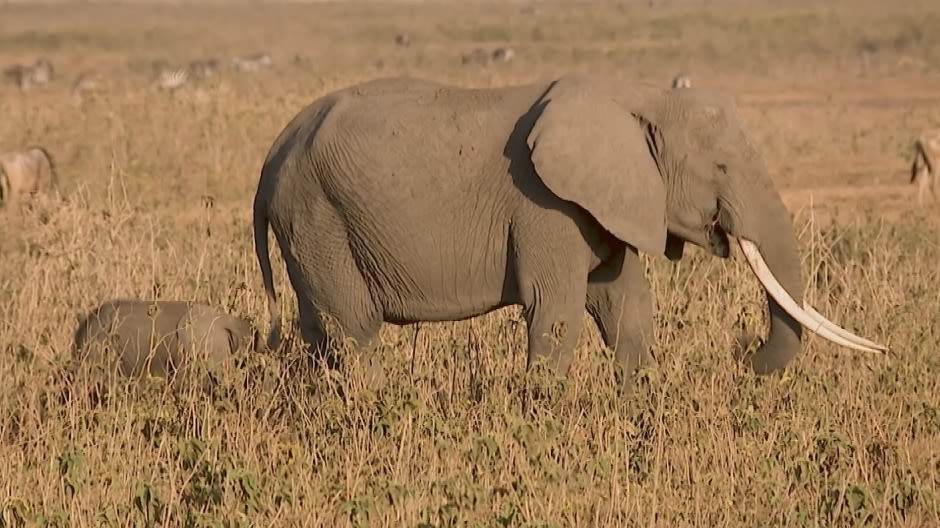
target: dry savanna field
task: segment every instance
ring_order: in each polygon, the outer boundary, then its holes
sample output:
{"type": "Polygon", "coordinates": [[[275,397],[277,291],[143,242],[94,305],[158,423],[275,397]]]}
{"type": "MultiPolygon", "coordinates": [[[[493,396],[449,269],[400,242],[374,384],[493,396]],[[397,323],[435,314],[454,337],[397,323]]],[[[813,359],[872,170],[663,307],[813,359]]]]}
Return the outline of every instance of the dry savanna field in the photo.
{"type": "MultiPolygon", "coordinates": [[[[191,4],[0,3],[0,64],[29,63],[44,55],[56,66],[53,83],[23,93],[8,81],[0,86],[0,151],[41,143],[54,155],[66,203],[0,211],[0,527],[13,526],[560,526],[939,526],[940,517],[940,203],[918,207],[909,177],[915,135],[940,123],[940,3],[928,0],[811,2],[646,0],[613,2],[191,4]],[[807,333],[802,353],[782,375],[759,378],[736,363],[731,351],[740,334],[766,331],[763,292],[739,254],[722,261],[693,249],[677,264],[660,257],[647,260],[655,298],[657,367],[644,372],[633,395],[626,395],[610,378],[611,360],[593,325],[586,323],[570,377],[556,382],[524,378],[525,328],[517,308],[468,321],[382,328],[382,348],[390,382],[379,391],[365,385],[357,372],[324,374],[305,367],[295,329],[288,328],[289,351],[275,360],[251,353],[209,390],[173,391],[158,381],[111,380],[100,398],[62,375],[79,315],[108,297],[200,300],[248,318],[266,332],[265,302],[251,235],[251,205],[264,156],[277,133],[300,108],[330,90],[379,76],[408,74],[470,86],[494,86],[545,79],[570,71],[601,72],[668,85],[677,72],[689,72],[695,84],[733,93],[776,179],[799,233],[807,300],[836,322],[892,349],[883,356],[852,352],[807,333]],[[150,88],[155,62],[184,67],[190,60],[219,58],[221,74],[169,92],[150,88]],[[512,47],[509,62],[462,64],[461,57],[477,48],[512,47]],[[230,57],[268,52],[274,63],[255,72],[235,72],[230,57]],[[71,81],[88,67],[102,73],[96,92],[72,97],[71,81]],[[523,384],[540,385],[540,399],[526,399],[523,384]],[[409,35],[409,46],[395,44],[398,33],[409,35]]],[[[277,287],[288,322],[297,309],[276,246],[271,248],[277,287]]]]}

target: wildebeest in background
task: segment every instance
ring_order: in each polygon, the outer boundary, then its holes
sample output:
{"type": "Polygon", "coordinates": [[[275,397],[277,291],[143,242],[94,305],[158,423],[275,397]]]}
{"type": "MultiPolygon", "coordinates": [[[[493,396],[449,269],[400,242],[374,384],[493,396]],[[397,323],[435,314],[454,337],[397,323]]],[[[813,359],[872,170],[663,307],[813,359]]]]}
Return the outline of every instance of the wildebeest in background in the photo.
{"type": "Polygon", "coordinates": [[[37,145],[20,150],[11,151],[0,154],[0,202],[5,208],[17,203],[25,197],[32,197],[36,195],[43,195],[49,197],[59,198],[58,176],[53,158],[45,147],[37,145]]]}
{"type": "Polygon", "coordinates": [[[76,77],[71,88],[71,96],[80,97],[86,93],[93,92],[99,89],[102,79],[101,75],[96,69],[91,69],[80,72],[76,77]]]}
{"type": "Polygon", "coordinates": [[[513,49],[508,47],[500,47],[493,50],[492,55],[492,60],[495,62],[507,62],[511,61],[515,57],[515,53],[513,49]]]}
{"type": "Polygon", "coordinates": [[[218,59],[213,58],[206,60],[195,60],[190,63],[189,68],[195,78],[204,79],[217,75],[220,70],[220,64],[218,59]]]}
{"type": "Polygon", "coordinates": [[[38,58],[33,66],[20,64],[16,64],[4,69],[3,73],[5,78],[10,80],[19,87],[21,91],[29,91],[35,84],[40,86],[49,84],[54,79],[54,68],[51,62],[47,59],[43,58],[38,58]]]}
{"type": "Polygon", "coordinates": [[[476,64],[486,64],[489,62],[490,56],[483,48],[475,48],[474,50],[461,56],[461,65],[476,64]]]}
{"type": "Polygon", "coordinates": [[[673,79],[671,86],[673,89],[690,88],[692,87],[691,76],[686,73],[678,73],[673,79]]]}
{"type": "Polygon", "coordinates": [[[237,56],[232,59],[232,62],[236,70],[243,71],[257,71],[264,67],[272,66],[273,61],[270,55],[264,52],[245,57],[237,56]]]}
{"type": "Polygon", "coordinates": [[[940,198],[938,191],[938,172],[940,172],[940,129],[925,130],[915,141],[914,148],[914,158],[911,168],[911,176],[910,183],[918,185],[918,205],[922,205],[928,187],[935,202],[940,198]]]}

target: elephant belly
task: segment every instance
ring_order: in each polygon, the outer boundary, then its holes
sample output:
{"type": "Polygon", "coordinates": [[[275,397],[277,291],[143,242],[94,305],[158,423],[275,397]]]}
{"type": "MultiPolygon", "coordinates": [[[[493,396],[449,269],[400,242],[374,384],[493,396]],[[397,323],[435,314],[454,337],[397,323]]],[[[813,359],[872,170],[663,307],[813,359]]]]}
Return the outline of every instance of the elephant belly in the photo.
{"type": "Polygon", "coordinates": [[[499,295],[475,295],[473,296],[461,296],[433,298],[419,298],[407,299],[399,306],[392,305],[387,307],[383,318],[385,322],[400,325],[409,324],[426,321],[434,322],[457,321],[481,315],[510,304],[505,302],[499,295]]]}
{"type": "Polygon", "coordinates": [[[369,246],[374,249],[358,261],[363,262],[383,262],[378,266],[360,266],[373,296],[381,306],[384,321],[396,324],[407,324],[420,321],[445,321],[458,320],[482,314],[505,305],[505,285],[507,281],[506,250],[506,236],[489,237],[491,230],[456,229],[440,227],[412,232],[407,242],[393,247],[369,246]]]}

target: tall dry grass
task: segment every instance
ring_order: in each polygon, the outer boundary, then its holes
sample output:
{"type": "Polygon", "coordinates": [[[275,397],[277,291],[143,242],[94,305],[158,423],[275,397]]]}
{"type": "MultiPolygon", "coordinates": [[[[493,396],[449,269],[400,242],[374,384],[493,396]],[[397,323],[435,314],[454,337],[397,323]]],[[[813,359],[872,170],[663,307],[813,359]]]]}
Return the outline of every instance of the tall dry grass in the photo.
{"type": "MultiPolygon", "coordinates": [[[[569,70],[612,71],[667,84],[675,70],[694,65],[697,82],[759,97],[741,107],[782,188],[904,181],[909,132],[937,118],[940,102],[922,95],[936,77],[940,40],[929,30],[939,12],[848,10],[695,10],[544,4],[537,15],[519,13],[518,7],[388,7],[358,4],[225,9],[156,7],[55,7],[69,15],[42,22],[50,7],[0,6],[0,60],[25,59],[39,52],[52,56],[66,75],[94,62],[113,74],[107,91],[81,102],[69,98],[65,83],[24,96],[5,86],[0,91],[0,145],[48,143],[57,159],[68,204],[0,216],[0,526],[931,526],[940,523],[940,288],[937,214],[845,189],[850,215],[828,208],[794,207],[808,298],[819,310],[858,333],[892,345],[888,357],[857,354],[808,336],[802,354],[782,376],[758,378],[735,364],[730,352],[738,336],[764,327],[762,292],[740,258],[720,261],[692,249],[681,263],[648,260],[656,305],[658,367],[644,372],[633,395],[627,396],[610,380],[611,358],[587,323],[570,378],[559,382],[534,378],[544,397],[524,405],[524,322],[512,308],[467,322],[382,328],[382,352],[391,382],[377,392],[354,371],[345,377],[312,372],[303,363],[295,333],[291,352],[275,364],[254,355],[210,392],[172,392],[162,384],[112,381],[103,400],[61,376],[78,316],[107,297],[199,299],[263,324],[265,311],[249,228],[251,200],[264,153],[281,127],[300,107],[330,89],[375,76],[406,73],[480,86],[543,78],[569,70]],[[256,75],[233,75],[171,95],[144,90],[148,62],[251,52],[269,48],[277,65],[256,75]],[[484,68],[460,67],[459,52],[505,43],[517,48],[517,62],[484,68]],[[882,44],[881,60],[862,72],[855,47],[863,38],[882,44]],[[922,72],[891,61],[908,53],[928,61],[922,72]],[[392,38],[402,28],[413,35],[410,49],[395,48],[392,38]],[[792,92],[815,94],[794,102],[792,92]]],[[[293,317],[293,298],[275,250],[276,279],[284,310],[293,317]]]]}

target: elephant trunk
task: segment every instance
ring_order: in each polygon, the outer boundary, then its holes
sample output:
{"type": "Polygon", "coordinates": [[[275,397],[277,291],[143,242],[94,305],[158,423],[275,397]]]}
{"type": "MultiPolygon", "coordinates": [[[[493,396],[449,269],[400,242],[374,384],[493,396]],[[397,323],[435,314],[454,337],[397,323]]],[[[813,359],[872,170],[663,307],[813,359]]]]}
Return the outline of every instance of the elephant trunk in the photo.
{"type": "Polygon", "coordinates": [[[760,208],[748,209],[750,217],[746,214],[728,231],[742,242],[742,250],[748,240],[756,250],[772,277],[769,281],[759,274],[752,261],[752,268],[761,280],[770,312],[768,337],[764,343],[747,361],[757,374],[768,374],[783,368],[800,352],[802,329],[800,322],[784,308],[772,292],[772,286],[768,284],[774,279],[799,308],[803,306],[803,288],[799,255],[795,233],[788,211],[776,193],[771,191],[770,199],[754,202],[760,204],[760,208]]]}

